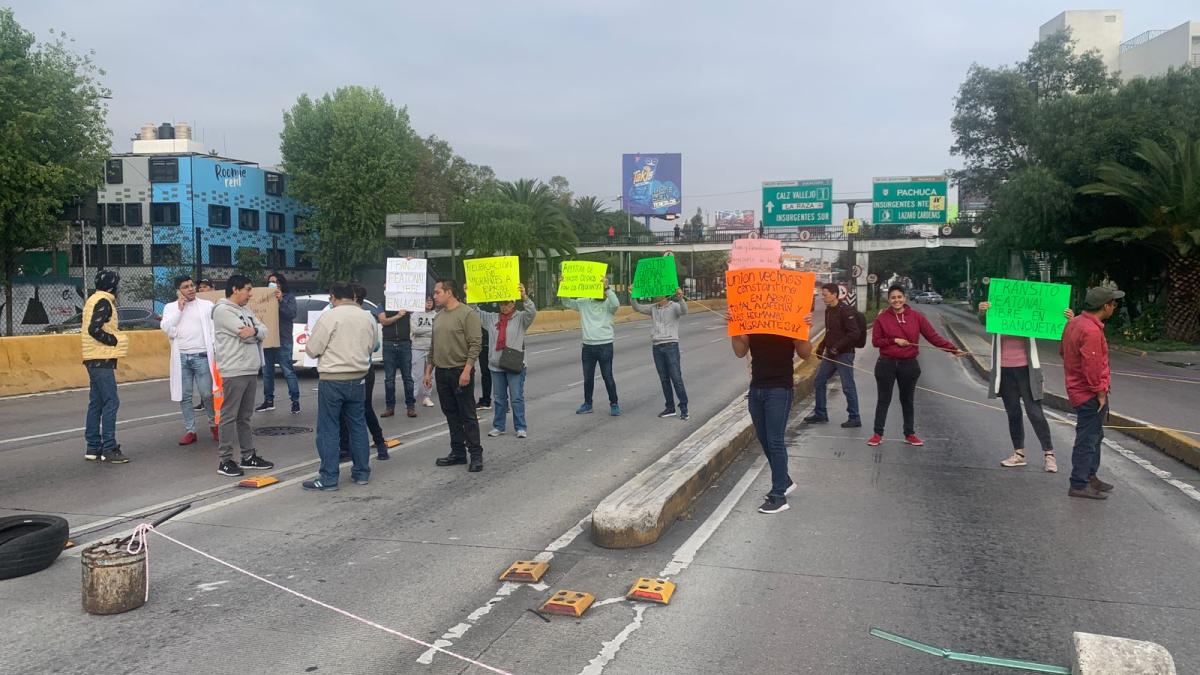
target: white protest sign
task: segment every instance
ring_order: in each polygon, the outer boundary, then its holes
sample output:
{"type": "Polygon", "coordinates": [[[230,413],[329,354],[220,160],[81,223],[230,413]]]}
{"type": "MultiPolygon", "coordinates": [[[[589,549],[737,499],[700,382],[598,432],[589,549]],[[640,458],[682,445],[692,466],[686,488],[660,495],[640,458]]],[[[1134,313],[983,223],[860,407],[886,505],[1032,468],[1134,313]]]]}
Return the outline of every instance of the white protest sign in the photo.
{"type": "Polygon", "coordinates": [[[427,281],[427,260],[408,258],[388,258],[385,277],[385,310],[396,311],[422,312],[425,308],[427,281]]]}

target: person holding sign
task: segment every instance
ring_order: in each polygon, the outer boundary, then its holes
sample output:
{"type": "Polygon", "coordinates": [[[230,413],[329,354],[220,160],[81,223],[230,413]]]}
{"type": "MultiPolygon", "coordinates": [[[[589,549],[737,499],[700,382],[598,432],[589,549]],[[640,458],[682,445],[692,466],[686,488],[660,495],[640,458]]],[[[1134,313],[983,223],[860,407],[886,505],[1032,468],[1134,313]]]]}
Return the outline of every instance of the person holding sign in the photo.
{"type": "Polygon", "coordinates": [[[494,403],[493,428],[488,433],[489,438],[505,434],[506,419],[510,400],[512,404],[513,422],[516,437],[521,439],[528,438],[523,393],[526,374],[525,361],[525,333],[532,324],[536,316],[536,307],[527,294],[523,284],[519,284],[518,288],[523,309],[517,310],[517,303],[511,300],[499,302],[499,313],[475,308],[487,339],[483,340],[484,347],[490,343],[492,347],[486,364],[480,359],[481,367],[489,368],[494,386],[494,403]]]}
{"type": "MultiPolygon", "coordinates": [[[[412,314],[410,318],[412,346],[412,373],[423,376],[431,344],[433,322],[437,315],[432,296],[428,296],[425,301],[425,311],[412,314]]],[[[422,407],[435,407],[432,398],[432,388],[424,386],[423,378],[418,392],[422,407]]]]}
{"type": "Polygon", "coordinates": [[[652,317],[652,356],[662,385],[665,407],[658,417],[663,418],[676,416],[675,396],[679,402],[678,414],[681,420],[685,421],[689,420],[688,407],[688,400],[682,376],[679,346],[679,322],[681,317],[687,314],[687,302],[684,298],[682,288],[677,288],[673,297],[659,296],[653,305],[643,305],[635,299],[631,299],[632,306],[635,311],[652,317]]]}
{"type": "Polygon", "coordinates": [[[254,409],[256,413],[274,410],[275,364],[278,363],[287,384],[291,405],[291,414],[300,414],[298,377],[295,372],[292,353],[293,343],[293,325],[297,312],[296,298],[290,291],[287,280],[282,274],[272,273],[267,278],[268,288],[272,290],[278,303],[278,319],[279,347],[264,348],[264,364],[262,369],[264,402],[254,409]]]}
{"type": "Polygon", "coordinates": [[[441,310],[433,324],[430,358],[425,368],[423,383],[427,388],[436,385],[442,411],[446,417],[450,433],[450,454],[435,461],[437,466],[467,465],[470,472],[482,471],[482,452],[474,391],[473,371],[480,352],[482,337],[481,323],[478,314],[460,300],[457,282],[451,279],[441,279],[436,282],[434,290],[434,302],[441,310]]]}
{"type": "Polygon", "coordinates": [[[894,386],[898,385],[903,416],[905,442],[913,446],[923,446],[924,442],[915,434],[915,416],[914,401],[917,384],[921,371],[917,358],[919,353],[919,340],[922,335],[933,345],[956,356],[965,355],[956,346],[937,333],[927,319],[908,305],[905,287],[893,284],[888,290],[889,307],[878,314],[872,329],[872,343],[880,352],[874,371],[877,384],[877,402],[874,423],[874,434],[868,441],[868,446],[878,446],[882,441],[894,386]]]}
{"type": "Polygon", "coordinates": [[[584,401],[577,410],[575,414],[588,414],[593,412],[594,377],[597,363],[605,384],[610,405],[610,414],[617,417],[621,414],[615,380],[612,370],[614,334],[613,329],[613,318],[621,303],[610,286],[607,276],[604,280],[604,299],[572,298],[560,298],[561,305],[580,312],[581,322],[582,348],[581,352],[583,375],[584,401]]]}
{"type": "MultiPolygon", "coordinates": [[[[991,343],[991,371],[988,398],[1001,398],[1007,415],[1013,454],[1000,462],[1003,467],[1022,467],[1027,465],[1024,446],[1025,432],[1022,417],[1022,401],[1024,401],[1025,412],[1042,447],[1045,472],[1057,473],[1057,466],[1050,429],[1041,403],[1043,396],[1043,377],[1035,338],[993,333],[991,343]]],[[[978,305],[981,318],[985,317],[992,305],[988,300],[978,305]]],[[[1063,307],[1062,314],[1069,320],[1074,317],[1074,311],[1063,307]]]]}

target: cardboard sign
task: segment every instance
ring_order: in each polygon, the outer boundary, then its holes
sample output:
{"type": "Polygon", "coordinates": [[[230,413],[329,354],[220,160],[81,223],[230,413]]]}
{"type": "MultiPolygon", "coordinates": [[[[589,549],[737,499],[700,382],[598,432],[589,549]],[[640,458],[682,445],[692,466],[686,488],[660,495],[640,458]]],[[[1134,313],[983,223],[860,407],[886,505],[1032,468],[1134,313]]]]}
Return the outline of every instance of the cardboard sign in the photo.
{"type": "Polygon", "coordinates": [[[1070,305],[1070,285],[992,278],[988,287],[988,300],[991,305],[986,314],[986,329],[989,333],[1054,340],[1060,340],[1067,321],[1064,312],[1070,305]]]}
{"type": "Polygon", "coordinates": [[[782,249],[780,240],[760,238],[756,239],[744,238],[733,241],[729,270],[752,268],[779,268],[782,254],[782,249]]]}
{"type": "Polygon", "coordinates": [[[419,312],[424,311],[427,285],[427,259],[388,258],[385,276],[385,310],[390,311],[398,311],[419,312]]]}
{"type": "Polygon", "coordinates": [[[729,314],[728,335],[772,334],[808,340],[810,327],[803,319],[812,312],[816,274],[811,272],[764,268],[747,268],[725,272],[729,314]]]}
{"type": "Polygon", "coordinates": [[[308,338],[312,334],[314,326],[322,314],[330,308],[327,305],[326,308],[321,310],[309,310],[307,317],[305,331],[298,341],[300,350],[304,353],[303,361],[303,365],[308,368],[316,368],[318,365],[318,359],[310,357],[306,351],[306,346],[308,338]]]}
{"type": "MultiPolygon", "coordinates": [[[[466,302],[472,304],[484,302],[511,301],[520,299],[519,287],[520,282],[518,257],[514,256],[502,256],[467,260],[463,261],[466,278],[467,290],[466,302]]],[[[423,301],[420,311],[425,311],[423,301]]]]}
{"type": "Polygon", "coordinates": [[[604,277],[607,272],[607,264],[603,263],[584,261],[563,261],[561,268],[562,279],[559,284],[557,297],[604,299],[604,277]]]}
{"type": "MultiPolygon", "coordinates": [[[[255,286],[251,291],[251,297],[247,306],[267,328],[267,336],[262,344],[263,348],[276,348],[280,346],[279,337],[279,303],[275,296],[275,289],[255,286]]],[[[211,301],[215,304],[220,300],[225,298],[225,292],[221,291],[211,291],[197,294],[198,297],[211,301]]]]}
{"type": "Polygon", "coordinates": [[[675,258],[671,255],[665,255],[656,257],[644,258],[638,260],[633,282],[631,297],[640,298],[649,298],[674,295],[679,286],[675,258]]]}

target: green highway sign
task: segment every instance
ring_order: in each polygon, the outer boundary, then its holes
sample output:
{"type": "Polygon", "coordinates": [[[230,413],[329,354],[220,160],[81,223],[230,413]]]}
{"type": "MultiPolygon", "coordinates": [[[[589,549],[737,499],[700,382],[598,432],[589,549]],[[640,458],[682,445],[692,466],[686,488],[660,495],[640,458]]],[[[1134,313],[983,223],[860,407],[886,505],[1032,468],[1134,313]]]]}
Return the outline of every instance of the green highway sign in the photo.
{"type": "Polygon", "coordinates": [[[762,222],[764,227],[826,227],[832,224],[832,180],[828,179],[817,180],[764,182],[762,188],[762,222]]]}
{"type": "Polygon", "coordinates": [[[873,223],[877,225],[892,224],[914,225],[919,224],[933,224],[940,225],[947,222],[947,180],[945,176],[919,176],[915,177],[878,177],[874,179],[873,200],[873,223]]]}

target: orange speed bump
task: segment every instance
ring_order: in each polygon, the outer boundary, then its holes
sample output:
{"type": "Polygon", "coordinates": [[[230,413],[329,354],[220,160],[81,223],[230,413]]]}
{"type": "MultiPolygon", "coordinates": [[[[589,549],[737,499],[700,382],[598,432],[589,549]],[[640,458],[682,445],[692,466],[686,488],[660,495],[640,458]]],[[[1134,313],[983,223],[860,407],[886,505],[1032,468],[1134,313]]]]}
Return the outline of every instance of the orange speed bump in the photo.
{"type": "Polygon", "coordinates": [[[650,578],[639,578],[633,584],[626,597],[631,600],[639,600],[664,604],[668,604],[676,588],[676,583],[662,579],[650,578]]]}
{"type": "Polygon", "coordinates": [[[516,561],[504,572],[500,575],[500,580],[504,581],[537,583],[546,573],[549,569],[549,565],[545,562],[529,561],[516,561]]]}
{"type": "Polygon", "coordinates": [[[261,488],[279,482],[276,477],[267,475],[259,475],[246,478],[238,482],[238,486],[250,488],[261,488]]]}
{"type": "Polygon", "coordinates": [[[541,606],[540,611],[550,614],[564,615],[577,617],[581,617],[592,604],[596,598],[590,593],[567,590],[559,590],[541,606]]]}
{"type": "Polygon", "coordinates": [[[385,444],[387,448],[391,449],[403,444],[399,437],[393,437],[385,440],[385,444]]]}

